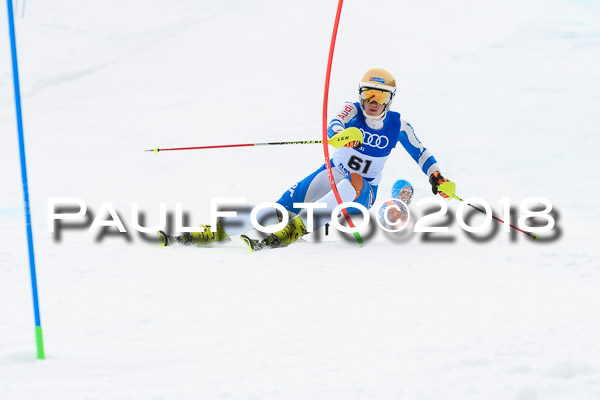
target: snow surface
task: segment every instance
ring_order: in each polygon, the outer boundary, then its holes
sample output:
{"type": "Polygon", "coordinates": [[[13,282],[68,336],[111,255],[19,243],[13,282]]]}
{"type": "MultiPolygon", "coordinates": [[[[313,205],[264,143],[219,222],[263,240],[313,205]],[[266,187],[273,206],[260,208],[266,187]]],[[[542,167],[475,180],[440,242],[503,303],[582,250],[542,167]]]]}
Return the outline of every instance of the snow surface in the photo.
{"type": "MultiPolygon", "coordinates": [[[[193,224],[208,223],[211,197],[245,197],[249,204],[276,200],[284,190],[324,162],[320,145],[148,153],[148,148],[320,139],[323,89],[330,38],[337,2],[310,0],[300,2],[223,0],[17,2],[17,31],[32,213],[40,299],[47,359],[36,362],[33,321],[8,36],[0,37],[0,171],[0,399],[579,399],[600,399],[600,273],[597,226],[599,194],[596,157],[600,146],[600,7],[596,1],[572,0],[398,2],[389,0],[347,1],[344,5],[332,73],[329,116],[346,100],[355,100],[357,80],[368,67],[383,66],[396,73],[399,88],[393,107],[412,123],[424,144],[431,149],[462,197],[483,197],[501,214],[497,201],[507,197],[516,208],[525,197],[545,197],[553,203],[558,226],[541,243],[499,229],[486,240],[473,241],[450,218],[451,230],[445,234],[386,235],[376,229],[361,248],[351,238],[319,232],[288,248],[250,254],[237,239],[220,248],[160,248],[133,232],[131,204],[136,201],[150,224],[157,224],[161,201],[171,213],[181,201],[193,224]],[[95,217],[103,203],[111,203],[132,233],[99,236],[83,227],[63,230],[59,241],[48,230],[48,198],[73,196],[84,200],[95,217]]],[[[391,154],[377,200],[382,202],[396,179],[408,179],[416,189],[415,201],[431,196],[426,178],[402,149],[391,154]]],[[[8,33],[5,7],[0,7],[0,23],[8,33]]],[[[454,214],[459,203],[448,204],[454,214]]]]}

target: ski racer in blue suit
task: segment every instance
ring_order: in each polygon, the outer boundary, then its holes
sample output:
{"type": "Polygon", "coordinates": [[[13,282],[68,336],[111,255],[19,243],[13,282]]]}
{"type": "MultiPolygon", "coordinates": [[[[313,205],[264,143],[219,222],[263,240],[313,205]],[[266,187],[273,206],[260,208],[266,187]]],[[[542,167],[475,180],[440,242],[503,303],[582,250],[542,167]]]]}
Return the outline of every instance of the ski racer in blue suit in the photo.
{"type": "MultiPolygon", "coordinates": [[[[383,68],[372,68],[365,73],[359,84],[359,102],[346,102],[329,124],[327,133],[330,138],[347,128],[352,127],[359,128],[363,135],[363,141],[349,143],[344,147],[336,149],[330,161],[334,181],[339,194],[343,202],[353,202],[361,205],[368,209],[373,205],[386,161],[394,148],[400,143],[429,179],[433,193],[448,197],[438,191],[438,185],[447,181],[440,173],[438,163],[430,151],[425,148],[416,136],[412,127],[398,112],[389,111],[396,89],[396,82],[391,73],[383,68]]],[[[286,226],[263,240],[254,239],[244,235],[240,236],[252,250],[259,250],[266,247],[282,247],[290,244],[307,233],[308,210],[294,207],[294,203],[323,203],[327,206],[322,211],[329,215],[338,204],[336,197],[332,190],[326,167],[324,165],[288,189],[277,202],[289,212],[292,218],[286,226]]],[[[201,243],[221,240],[228,237],[220,223],[215,232],[193,233],[185,240],[190,242],[201,243]]],[[[270,222],[276,223],[274,210],[270,209],[270,222]]],[[[348,208],[348,213],[361,213],[357,208],[348,208]]],[[[167,239],[163,238],[163,244],[168,245],[167,239]]],[[[321,220],[322,225],[328,222],[321,220]]]]}
{"type": "MultiPolygon", "coordinates": [[[[438,190],[438,185],[447,181],[439,171],[439,165],[430,151],[425,148],[415,134],[412,127],[398,112],[390,111],[390,106],[396,90],[396,83],[391,73],[383,68],[372,68],[365,73],[359,85],[359,102],[346,102],[329,124],[327,133],[330,138],[346,128],[353,127],[360,129],[363,134],[363,142],[350,144],[336,150],[330,162],[334,179],[342,201],[358,203],[369,209],[374,203],[385,164],[392,150],[400,143],[428,178],[434,194],[446,195],[438,190]]],[[[275,233],[263,241],[266,247],[278,247],[289,244],[306,233],[305,225],[307,212],[293,206],[294,203],[310,203],[315,202],[327,204],[326,212],[331,212],[338,204],[329,182],[326,166],[324,165],[285,192],[277,202],[283,206],[290,212],[298,215],[281,231],[275,233]]],[[[357,208],[348,208],[349,213],[361,213],[357,208]]]]}

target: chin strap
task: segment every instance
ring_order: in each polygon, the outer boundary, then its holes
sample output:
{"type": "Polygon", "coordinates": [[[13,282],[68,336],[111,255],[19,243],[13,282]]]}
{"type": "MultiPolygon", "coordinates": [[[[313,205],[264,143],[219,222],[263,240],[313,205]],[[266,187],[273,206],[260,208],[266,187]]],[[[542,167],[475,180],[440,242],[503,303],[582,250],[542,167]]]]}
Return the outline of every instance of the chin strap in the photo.
{"type": "Polygon", "coordinates": [[[381,114],[377,116],[372,116],[367,114],[361,101],[360,106],[362,111],[365,118],[366,119],[374,120],[375,121],[379,120],[383,120],[388,110],[387,106],[381,114]]]}
{"type": "Polygon", "coordinates": [[[386,105],[385,106],[383,111],[380,115],[376,116],[369,116],[364,108],[363,101],[361,100],[360,99],[359,104],[365,118],[368,119],[377,120],[384,119],[391,105],[391,101],[386,105]]]}

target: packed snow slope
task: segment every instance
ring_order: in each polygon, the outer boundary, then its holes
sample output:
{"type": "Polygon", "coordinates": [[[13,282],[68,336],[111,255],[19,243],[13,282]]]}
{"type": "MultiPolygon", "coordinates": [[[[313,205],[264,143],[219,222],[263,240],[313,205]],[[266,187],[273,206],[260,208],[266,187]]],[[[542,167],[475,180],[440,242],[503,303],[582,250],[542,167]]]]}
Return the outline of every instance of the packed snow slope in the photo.
{"type": "MultiPolygon", "coordinates": [[[[237,238],[218,248],[160,247],[134,231],[132,204],[136,202],[147,226],[158,224],[161,202],[172,216],[179,201],[193,225],[209,222],[211,197],[244,197],[248,205],[276,200],[287,188],[324,163],[320,145],[277,146],[154,153],[143,151],[152,148],[321,139],[323,84],[337,2],[311,0],[298,2],[230,0],[16,2],[16,20],[31,205],[41,311],[47,360],[35,361],[34,329],[8,34],[0,39],[0,399],[508,399],[600,399],[600,273],[597,226],[598,186],[596,158],[600,143],[600,6],[595,1],[571,0],[398,2],[393,0],[345,1],[333,65],[328,116],[332,117],[344,101],[356,101],[358,81],[366,69],[378,65],[394,72],[399,86],[392,108],[412,123],[421,141],[434,153],[447,177],[456,182],[458,196],[484,198],[501,217],[500,199],[513,206],[515,223],[522,200],[541,196],[551,202],[557,226],[538,243],[519,233],[506,233],[498,223],[471,238],[456,223],[457,201],[448,202],[449,214],[428,224],[451,226],[448,233],[385,234],[370,223],[362,248],[350,236],[320,231],[287,248],[250,253],[237,238]],[[87,215],[53,235],[48,219],[49,198],[78,198],[87,205],[87,215]],[[113,206],[129,233],[87,231],[93,219],[110,222],[106,205],[113,206]]],[[[389,158],[376,204],[385,199],[396,179],[406,179],[415,186],[414,221],[428,212],[416,201],[432,197],[427,179],[401,147],[389,158]]],[[[0,25],[8,32],[6,8],[0,6],[0,25]]]]}

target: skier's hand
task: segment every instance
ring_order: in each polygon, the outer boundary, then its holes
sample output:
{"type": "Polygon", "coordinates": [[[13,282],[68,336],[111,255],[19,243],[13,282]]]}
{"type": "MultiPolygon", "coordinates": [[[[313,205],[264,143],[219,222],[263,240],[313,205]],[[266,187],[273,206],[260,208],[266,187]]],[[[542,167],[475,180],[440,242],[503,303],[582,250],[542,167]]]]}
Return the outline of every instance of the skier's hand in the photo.
{"type": "Polygon", "coordinates": [[[360,148],[362,144],[362,142],[358,140],[354,141],[351,141],[344,145],[344,147],[353,148],[360,148]]]}
{"type": "Polygon", "coordinates": [[[438,185],[448,181],[439,171],[435,171],[429,176],[429,181],[432,186],[432,191],[434,195],[437,194],[445,198],[448,198],[449,196],[442,192],[438,189],[438,185]]]}

